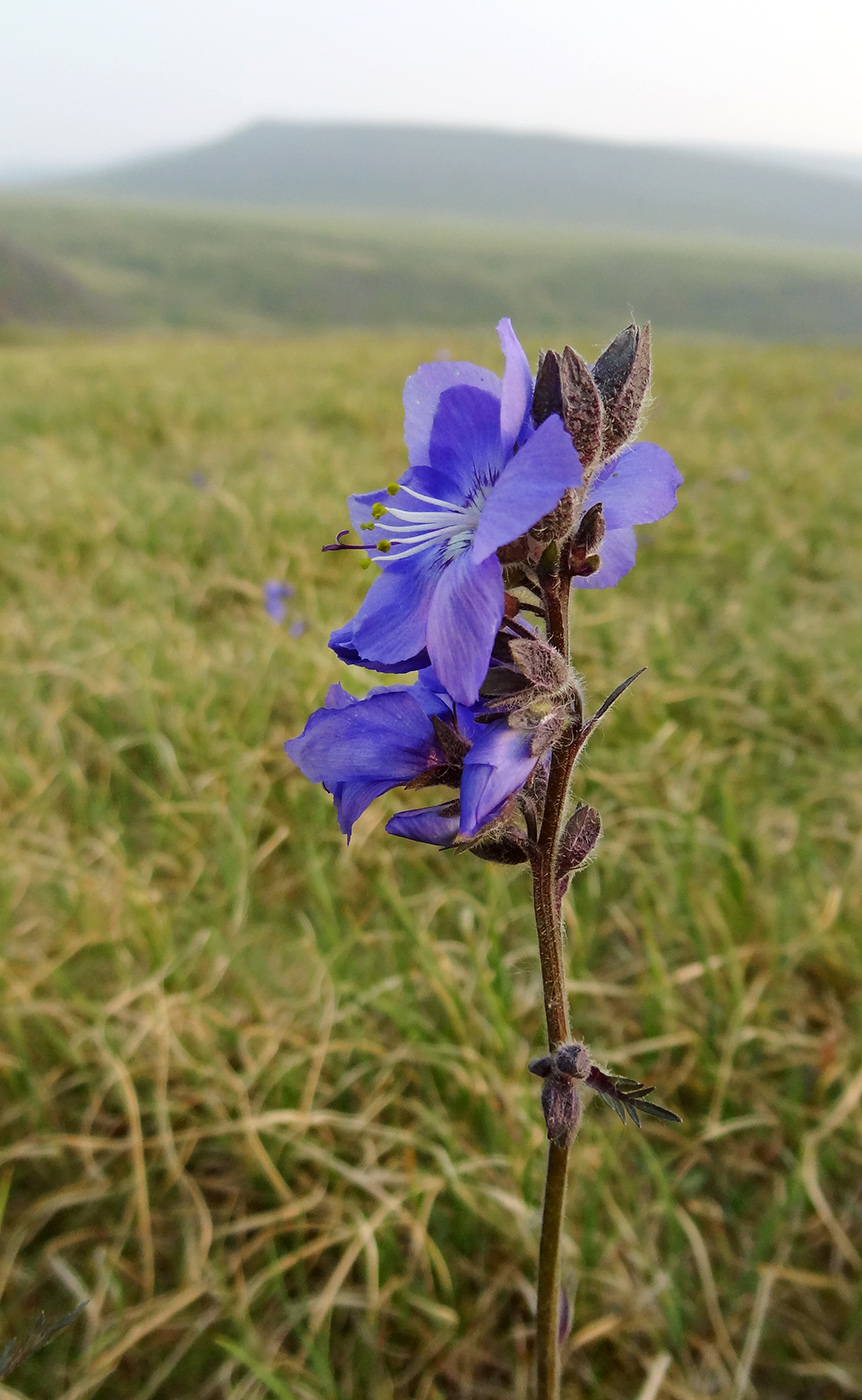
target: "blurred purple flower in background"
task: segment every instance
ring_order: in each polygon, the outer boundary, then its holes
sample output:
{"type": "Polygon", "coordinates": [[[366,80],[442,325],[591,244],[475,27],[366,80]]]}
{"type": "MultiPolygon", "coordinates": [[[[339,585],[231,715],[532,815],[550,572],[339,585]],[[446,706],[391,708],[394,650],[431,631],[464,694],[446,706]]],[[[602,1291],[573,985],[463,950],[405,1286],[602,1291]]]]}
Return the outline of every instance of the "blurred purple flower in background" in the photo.
{"type": "Polygon", "coordinates": [[[286,601],[294,596],[296,590],[288,583],[269,579],[263,585],[263,598],[264,608],[268,616],[277,624],[283,623],[287,614],[286,601]]]}

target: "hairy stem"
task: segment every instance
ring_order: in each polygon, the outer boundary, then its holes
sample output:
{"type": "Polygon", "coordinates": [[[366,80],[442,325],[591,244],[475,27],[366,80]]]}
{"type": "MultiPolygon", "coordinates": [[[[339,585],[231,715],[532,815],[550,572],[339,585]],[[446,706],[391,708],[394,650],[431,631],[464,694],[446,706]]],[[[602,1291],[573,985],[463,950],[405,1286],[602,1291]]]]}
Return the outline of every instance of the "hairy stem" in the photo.
{"type": "MultiPolygon", "coordinates": [[[[565,809],[570,779],[578,749],[576,732],[569,728],[556,745],[552,754],[542,824],[532,865],[534,905],[549,1048],[552,1052],[571,1040],[569,1024],[560,909],[556,888],[557,846],[565,809]]],[[[537,1324],[536,1343],[538,1400],[559,1400],[559,1348],[560,1248],[564,1213],[569,1149],[550,1143],[549,1150],[540,1245],[537,1288],[537,1324]]],[[[568,579],[556,578],[546,586],[547,640],[568,660],[568,579]]]]}

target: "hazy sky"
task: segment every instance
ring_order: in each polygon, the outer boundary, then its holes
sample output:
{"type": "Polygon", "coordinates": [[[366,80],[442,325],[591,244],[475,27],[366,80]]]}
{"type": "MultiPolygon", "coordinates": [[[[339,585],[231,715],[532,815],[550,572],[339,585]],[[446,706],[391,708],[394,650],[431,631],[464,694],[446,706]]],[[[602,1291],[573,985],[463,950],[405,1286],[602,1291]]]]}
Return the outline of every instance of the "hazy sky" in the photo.
{"type": "Polygon", "coordinates": [[[260,117],[387,120],[482,125],[656,142],[791,148],[862,156],[862,5],[853,0],[609,0],[373,0],[0,0],[0,166],[88,164],[198,142],[260,117]]]}

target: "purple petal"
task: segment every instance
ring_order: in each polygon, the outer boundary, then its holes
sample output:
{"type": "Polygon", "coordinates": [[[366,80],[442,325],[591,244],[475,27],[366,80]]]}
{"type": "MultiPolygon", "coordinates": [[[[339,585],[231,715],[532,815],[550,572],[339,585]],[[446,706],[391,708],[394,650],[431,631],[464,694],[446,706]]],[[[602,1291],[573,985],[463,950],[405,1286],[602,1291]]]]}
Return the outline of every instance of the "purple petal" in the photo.
{"type": "Polygon", "coordinates": [[[349,843],[355,822],[375,799],[398,784],[386,779],[368,779],[334,783],[326,788],[333,797],[339,827],[349,843]]]}
{"type": "Polygon", "coordinates": [[[352,623],[352,643],[369,667],[392,667],[414,659],[426,646],[425,632],[436,577],[436,569],[429,569],[429,558],[425,553],[402,562],[396,561],[384,566],[380,575],[373,583],[352,623]]]}
{"type": "Polygon", "coordinates": [[[625,449],[604,466],[590,484],[584,504],[585,510],[600,500],[608,531],[615,531],[625,527],[657,521],[674,509],[676,502],[676,491],[683,479],[669,454],[654,443],[639,443],[625,449]]]}
{"type": "Polygon", "coordinates": [[[434,669],[453,699],[467,705],[477,702],[479,689],[487,672],[494,640],[503,615],[502,569],[495,555],[476,567],[470,550],[465,550],[444,567],[434,590],[427,622],[427,649],[434,669]]]}
{"type": "Polygon", "coordinates": [[[353,621],[333,631],[329,639],[328,645],[342,661],[349,665],[360,666],[375,670],[382,674],[390,673],[401,674],[418,670],[429,665],[428,655],[424,649],[415,655],[395,663],[386,664],[379,661],[372,663],[360,653],[353,640],[354,626],[353,621]]]}
{"type": "Polygon", "coordinates": [[[431,666],[419,671],[416,682],[412,688],[412,693],[427,715],[445,716],[451,720],[453,709],[453,702],[431,666]]]}
{"type": "Polygon", "coordinates": [[[328,688],[324,702],[324,708],[331,710],[345,709],[360,703],[359,698],[344,690],[340,683],[334,683],[328,688]]]}
{"type": "Polygon", "coordinates": [[[430,466],[448,482],[442,498],[455,504],[464,504],[474,491],[478,482],[491,483],[502,468],[503,461],[500,436],[499,401],[492,395],[478,388],[460,387],[445,391],[441,396],[431,431],[430,448],[430,466]]]}
{"type": "Polygon", "coordinates": [[[514,444],[520,437],[532,400],[533,382],[530,367],[526,355],[515,334],[509,318],[504,318],[498,323],[497,331],[506,361],[500,406],[500,427],[505,459],[510,455],[514,444]]]}
{"type": "Polygon", "coordinates": [[[285,744],[286,751],[309,780],[322,782],[334,799],[340,827],[349,840],[354,822],[377,796],[437,766],[443,760],[430,719],[413,693],[414,687],[383,688],[359,701],[336,685],[328,690],[325,707],[312,713],[301,735],[285,744]]]}
{"type": "Polygon", "coordinates": [[[398,688],[371,696],[352,704],[331,705],[332,691],[327,698],[330,704],[311,715],[302,734],[285,745],[287,753],[310,781],[321,781],[331,788],[333,784],[360,779],[384,779],[392,785],[407,781],[425,771],[433,762],[434,738],[432,726],[422,707],[408,691],[398,688]]]}
{"type": "Polygon", "coordinates": [[[498,548],[518,538],[558,504],[567,487],[580,485],[583,470],[571,440],[558,416],[554,415],[546,420],[509,462],[493,487],[483,508],[473,541],[473,560],[478,564],[495,553],[498,548]]]}
{"type": "Polygon", "coordinates": [[[505,721],[482,726],[484,732],[472,747],[465,760],[460,792],[461,804],[460,836],[471,837],[498,814],[508,798],[522,786],[536,765],[536,759],[531,750],[531,735],[528,731],[511,729],[505,721]]]}
{"type": "Polygon", "coordinates": [[[391,834],[413,840],[444,847],[450,847],[458,834],[459,820],[457,803],[448,802],[440,805],[422,809],[412,809],[398,813],[386,824],[386,831],[391,834]]]}
{"type": "Polygon", "coordinates": [[[500,379],[491,371],[467,362],[425,363],[406,381],[403,398],[405,412],[404,435],[411,467],[426,464],[431,460],[429,451],[432,426],[441,395],[456,385],[466,385],[486,391],[499,401],[501,393],[500,379]]]}
{"type": "Polygon", "coordinates": [[[602,561],[600,569],[594,574],[588,577],[572,579],[572,586],[576,588],[599,589],[615,586],[623,576],[633,568],[636,558],[636,538],[633,528],[607,530],[602,542],[597,551],[602,561]]]}

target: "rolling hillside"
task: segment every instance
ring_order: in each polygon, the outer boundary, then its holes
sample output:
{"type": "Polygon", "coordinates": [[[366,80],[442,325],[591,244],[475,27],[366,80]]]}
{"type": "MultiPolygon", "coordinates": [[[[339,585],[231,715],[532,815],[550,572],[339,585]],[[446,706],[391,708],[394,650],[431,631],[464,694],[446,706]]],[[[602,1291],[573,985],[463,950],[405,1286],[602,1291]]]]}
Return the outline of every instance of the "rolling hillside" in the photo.
{"type": "Polygon", "coordinates": [[[110,307],[72,274],[49,259],[35,255],[8,238],[0,235],[0,326],[50,326],[83,328],[97,326],[113,319],[110,307]]]}
{"type": "Polygon", "coordinates": [[[447,330],[486,328],[508,313],[520,328],[551,338],[587,331],[599,338],[633,319],[652,319],[658,331],[743,336],[777,340],[862,339],[862,254],[787,248],[780,250],[666,239],[646,239],[397,220],[314,218],[272,211],[184,209],[7,199],[0,200],[0,231],[57,264],[125,325],[266,334],[331,327],[389,329],[411,326],[447,330]]]}
{"type": "Polygon", "coordinates": [[[108,197],[160,202],[239,204],[370,215],[417,215],[519,225],[556,226],[631,234],[741,239],[862,248],[862,183],[817,171],[718,153],[584,141],[554,136],[440,128],[262,122],[205,145],[123,165],[64,182],[62,188],[108,197]]]}

